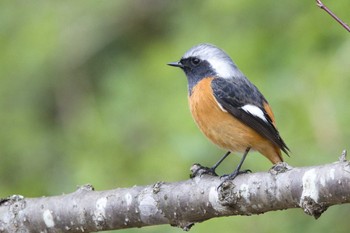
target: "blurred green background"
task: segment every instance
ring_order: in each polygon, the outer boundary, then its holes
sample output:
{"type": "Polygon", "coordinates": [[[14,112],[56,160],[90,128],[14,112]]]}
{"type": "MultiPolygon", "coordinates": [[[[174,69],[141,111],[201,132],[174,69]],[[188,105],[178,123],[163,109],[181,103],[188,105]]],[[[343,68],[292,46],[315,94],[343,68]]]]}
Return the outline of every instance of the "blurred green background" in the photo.
{"type": "MultiPolygon", "coordinates": [[[[168,182],[188,179],[190,165],[196,162],[209,166],[216,162],[224,152],[209,142],[195,126],[187,106],[187,82],[183,73],[164,64],[178,59],[193,45],[203,42],[213,43],[226,51],[253,83],[257,85],[272,105],[280,131],[293,153],[286,161],[293,166],[308,166],[334,162],[349,145],[350,133],[350,71],[350,35],[311,1],[256,1],[252,0],[202,1],[139,0],[135,1],[82,1],[1,1],[0,7],[0,198],[16,193],[28,197],[57,195],[74,191],[77,185],[92,183],[97,190],[151,184],[159,180],[168,182]]],[[[350,205],[332,206],[317,222],[298,209],[266,213],[259,216],[218,218],[194,226],[190,232],[349,232],[350,205]]],[[[253,152],[248,158],[244,166],[255,171],[267,171],[271,166],[270,161],[253,152]]],[[[333,11],[349,22],[350,1],[327,2],[333,11]]],[[[182,232],[182,230],[168,226],[156,226],[139,229],[122,230],[117,232],[182,232]]],[[[241,157],[237,155],[229,158],[219,170],[220,174],[231,172],[241,157]]]]}

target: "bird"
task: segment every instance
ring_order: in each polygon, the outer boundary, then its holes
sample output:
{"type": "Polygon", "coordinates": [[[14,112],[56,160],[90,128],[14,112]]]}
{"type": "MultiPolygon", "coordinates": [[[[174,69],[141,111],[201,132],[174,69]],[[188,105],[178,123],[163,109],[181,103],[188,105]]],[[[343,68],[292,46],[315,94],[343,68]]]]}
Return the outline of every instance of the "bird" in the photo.
{"type": "Polygon", "coordinates": [[[290,150],[280,135],[279,131],[277,130],[275,118],[271,108],[267,100],[254,84],[250,82],[246,76],[242,73],[234,62],[225,51],[209,43],[202,43],[191,48],[183,55],[179,61],[166,64],[183,70],[187,78],[188,84],[188,100],[191,113],[194,120],[201,131],[208,139],[221,148],[227,150],[223,157],[206,172],[216,175],[216,169],[227,157],[230,153],[237,152],[244,153],[238,165],[232,173],[226,176],[226,180],[233,180],[240,174],[249,172],[251,170],[245,170],[241,171],[241,167],[247,156],[251,150],[257,151],[267,158],[273,164],[283,162],[282,151],[289,156],[290,150]]]}

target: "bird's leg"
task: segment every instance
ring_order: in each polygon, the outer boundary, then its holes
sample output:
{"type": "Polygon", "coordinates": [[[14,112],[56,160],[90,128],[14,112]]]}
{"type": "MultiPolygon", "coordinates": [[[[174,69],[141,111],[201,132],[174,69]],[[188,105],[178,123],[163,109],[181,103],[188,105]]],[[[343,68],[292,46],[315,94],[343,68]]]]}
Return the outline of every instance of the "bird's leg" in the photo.
{"type": "Polygon", "coordinates": [[[249,146],[245,151],[245,153],[244,153],[242,158],[236,169],[230,174],[226,176],[225,176],[224,180],[218,187],[218,188],[221,187],[224,182],[228,180],[234,180],[238,175],[250,172],[252,171],[248,169],[249,170],[244,170],[242,171],[240,170],[242,165],[246,158],[246,157],[248,154],[251,148],[249,146]]]}
{"type": "Polygon", "coordinates": [[[245,151],[245,153],[244,153],[242,158],[239,164],[235,170],[230,174],[227,177],[227,179],[233,180],[234,178],[240,174],[245,174],[243,173],[252,172],[248,169],[249,170],[244,170],[242,171],[240,170],[242,165],[244,162],[251,148],[249,146],[245,151]]]}
{"type": "Polygon", "coordinates": [[[201,165],[194,170],[191,176],[191,178],[192,178],[200,174],[200,175],[205,174],[213,175],[214,176],[218,176],[215,171],[218,166],[224,161],[231,152],[229,151],[225,153],[223,157],[210,168],[201,166],[201,165]]]}
{"type": "Polygon", "coordinates": [[[232,151],[229,151],[225,153],[223,157],[222,155],[222,158],[212,166],[209,170],[211,173],[216,174],[215,169],[216,171],[216,169],[228,156],[231,152],[232,151]]]}

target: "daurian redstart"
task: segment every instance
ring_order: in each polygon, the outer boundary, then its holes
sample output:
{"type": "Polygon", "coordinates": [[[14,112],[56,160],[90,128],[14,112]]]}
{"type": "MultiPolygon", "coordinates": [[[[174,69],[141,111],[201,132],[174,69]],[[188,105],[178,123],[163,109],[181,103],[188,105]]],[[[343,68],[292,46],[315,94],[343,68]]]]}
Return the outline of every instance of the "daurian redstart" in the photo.
{"type": "Polygon", "coordinates": [[[252,84],[238,68],[229,56],[222,50],[210,44],[200,44],[188,50],[178,62],[169,63],[168,65],[181,68],[185,72],[188,82],[188,97],[190,109],[193,117],[200,130],[215,144],[229,151],[209,170],[216,175],[215,170],[224,159],[232,152],[244,152],[243,157],[234,172],[228,175],[227,179],[234,179],[237,175],[247,171],[239,171],[248,153],[251,149],[259,152],[267,158],[274,164],[283,161],[281,153],[281,150],[288,155],[289,149],[278,132],[272,110],[267,101],[255,85],[252,84]]]}

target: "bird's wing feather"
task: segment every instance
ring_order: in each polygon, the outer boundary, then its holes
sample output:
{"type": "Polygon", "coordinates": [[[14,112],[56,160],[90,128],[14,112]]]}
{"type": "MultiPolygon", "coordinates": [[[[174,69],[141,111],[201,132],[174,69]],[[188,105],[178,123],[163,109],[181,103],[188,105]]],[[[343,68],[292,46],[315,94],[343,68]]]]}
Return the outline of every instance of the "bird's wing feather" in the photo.
{"type": "Polygon", "coordinates": [[[289,149],[279,134],[279,133],[274,124],[274,119],[271,111],[270,114],[265,110],[264,105],[268,105],[266,100],[254,85],[244,80],[229,80],[221,78],[214,78],[211,84],[214,96],[219,104],[228,112],[243,123],[254,130],[262,136],[268,139],[288,155],[289,149]]]}

